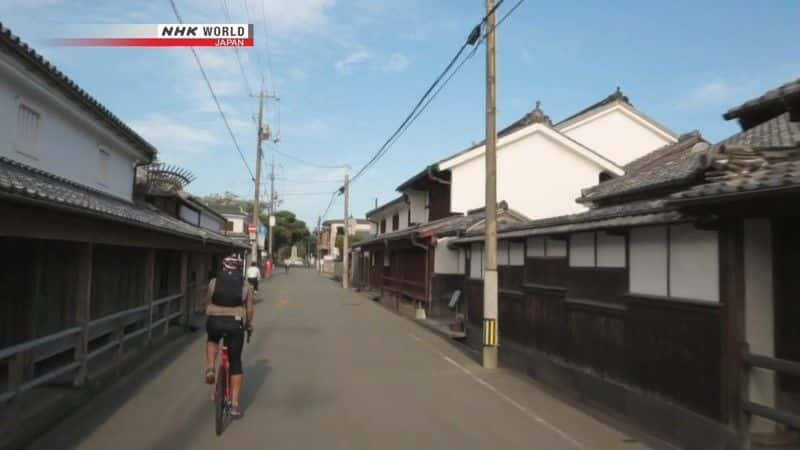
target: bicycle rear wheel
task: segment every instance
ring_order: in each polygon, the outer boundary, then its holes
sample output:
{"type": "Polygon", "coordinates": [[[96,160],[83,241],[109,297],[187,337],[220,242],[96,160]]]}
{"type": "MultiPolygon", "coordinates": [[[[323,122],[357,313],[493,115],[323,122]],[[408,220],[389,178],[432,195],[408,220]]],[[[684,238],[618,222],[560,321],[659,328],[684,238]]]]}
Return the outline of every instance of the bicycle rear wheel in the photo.
{"type": "Polygon", "coordinates": [[[226,371],[221,369],[218,374],[215,397],[215,414],[216,434],[221,435],[224,429],[226,416],[226,412],[228,399],[226,398],[228,382],[226,371]]]}

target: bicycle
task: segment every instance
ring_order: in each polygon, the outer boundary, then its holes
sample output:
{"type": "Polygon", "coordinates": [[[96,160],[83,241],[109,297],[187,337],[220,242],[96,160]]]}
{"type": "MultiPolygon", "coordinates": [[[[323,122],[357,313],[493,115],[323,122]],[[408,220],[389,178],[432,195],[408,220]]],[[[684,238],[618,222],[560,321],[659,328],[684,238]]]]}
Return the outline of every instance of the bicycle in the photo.
{"type": "MultiPolygon", "coordinates": [[[[217,436],[221,435],[224,430],[225,426],[230,420],[230,416],[231,400],[232,396],[230,380],[230,363],[228,353],[228,348],[224,344],[227,333],[223,333],[218,345],[219,358],[220,362],[217,370],[217,374],[214,387],[212,391],[212,397],[215,407],[215,427],[217,436]]],[[[246,328],[247,338],[247,344],[251,340],[252,328],[249,324],[246,328]]]]}

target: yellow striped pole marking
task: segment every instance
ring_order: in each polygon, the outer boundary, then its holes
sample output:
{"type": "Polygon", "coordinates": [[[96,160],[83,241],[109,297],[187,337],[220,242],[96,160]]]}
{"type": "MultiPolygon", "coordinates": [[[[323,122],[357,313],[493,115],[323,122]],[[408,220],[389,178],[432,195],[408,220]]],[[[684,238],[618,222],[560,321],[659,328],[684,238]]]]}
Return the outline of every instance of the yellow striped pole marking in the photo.
{"type": "Polygon", "coordinates": [[[483,334],[483,341],[485,346],[497,346],[497,323],[496,319],[484,319],[483,334]]]}

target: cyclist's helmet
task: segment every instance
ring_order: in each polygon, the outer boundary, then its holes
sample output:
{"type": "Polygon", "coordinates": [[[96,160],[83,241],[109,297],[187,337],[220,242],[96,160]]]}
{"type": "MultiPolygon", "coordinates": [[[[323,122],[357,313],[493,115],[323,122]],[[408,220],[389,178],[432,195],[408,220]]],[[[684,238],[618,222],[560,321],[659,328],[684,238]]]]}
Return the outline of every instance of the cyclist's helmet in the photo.
{"type": "Polygon", "coordinates": [[[231,255],[223,259],[222,264],[224,269],[233,270],[241,269],[243,264],[242,260],[235,255],[231,255]]]}

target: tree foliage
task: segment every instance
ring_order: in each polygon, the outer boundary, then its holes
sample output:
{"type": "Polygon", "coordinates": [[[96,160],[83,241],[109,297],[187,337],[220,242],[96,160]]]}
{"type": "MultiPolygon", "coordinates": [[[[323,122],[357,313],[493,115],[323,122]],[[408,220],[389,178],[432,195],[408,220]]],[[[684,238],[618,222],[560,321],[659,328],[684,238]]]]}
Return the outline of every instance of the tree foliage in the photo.
{"type": "MultiPolygon", "coordinates": [[[[297,245],[299,254],[304,255],[308,240],[313,242],[312,236],[305,222],[297,218],[293,212],[285,210],[275,212],[276,223],[272,230],[273,236],[273,248],[277,255],[289,255],[291,245],[297,245]]],[[[253,201],[242,198],[231,192],[227,191],[221,194],[212,194],[202,198],[212,209],[216,206],[233,207],[252,212],[253,201]]],[[[266,226],[268,222],[268,204],[261,202],[259,221],[266,226]]]]}

